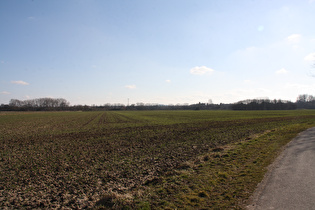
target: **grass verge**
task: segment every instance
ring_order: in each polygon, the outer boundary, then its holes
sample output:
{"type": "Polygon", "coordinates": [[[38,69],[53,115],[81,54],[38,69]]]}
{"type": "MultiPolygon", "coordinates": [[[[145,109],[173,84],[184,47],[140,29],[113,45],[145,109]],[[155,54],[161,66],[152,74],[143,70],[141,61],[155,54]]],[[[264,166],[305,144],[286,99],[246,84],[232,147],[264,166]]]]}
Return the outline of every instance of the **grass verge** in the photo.
{"type": "Polygon", "coordinates": [[[258,183],[261,182],[267,170],[267,166],[270,165],[282,150],[284,145],[291,141],[298,133],[312,126],[309,124],[292,124],[277,129],[266,131],[262,134],[253,136],[239,142],[221,147],[215,148],[209,153],[199,157],[192,161],[186,162],[171,175],[162,178],[151,183],[149,188],[146,193],[147,197],[138,200],[137,209],[244,209],[249,198],[255,190],[258,183]],[[142,204],[146,204],[144,208],[142,204]]]}

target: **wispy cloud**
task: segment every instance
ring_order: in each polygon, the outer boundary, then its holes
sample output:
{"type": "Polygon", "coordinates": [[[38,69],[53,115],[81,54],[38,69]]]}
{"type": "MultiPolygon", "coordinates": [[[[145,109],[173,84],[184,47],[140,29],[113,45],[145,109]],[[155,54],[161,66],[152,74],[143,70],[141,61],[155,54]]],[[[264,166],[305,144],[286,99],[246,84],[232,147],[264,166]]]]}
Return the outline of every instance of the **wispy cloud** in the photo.
{"type": "Polygon", "coordinates": [[[210,74],[214,72],[214,70],[205,66],[197,66],[195,67],[191,69],[190,68],[190,73],[192,74],[199,75],[210,74]]]}
{"type": "Polygon", "coordinates": [[[136,85],[126,85],[125,88],[132,89],[136,89],[136,85]]]}
{"type": "Polygon", "coordinates": [[[287,41],[289,41],[291,43],[296,43],[300,42],[302,36],[300,35],[302,34],[293,34],[287,37],[287,41]]]}
{"type": "Polygon", "coordinates": [[[4,95],[8,95],[12,93],[6,91],[2,91],[1,94],[4,95]]]}
{"type": "Polygon", "coordinates": [[[248,79],[243,81],[245,84],[253,84],[255,83],[251,80],[248,79]]]}
{"type": "Polygon", "coordinates": [[[260,32],[264,30],[264,26],[262,25],[261,25],[257,27],[257,30],[260,32]]]}
{"type": "Polygon", "coordinates": [[[284,68],[282,68],[278,70],[275,72],[275,74],[280,75],[286,74],[289,72],[284,68]]]}
{"type": "Polygon", "coordinates": [[[28,85],[30,84],[24,81],[18,80],[20,81],[11,81],[12,84],[24,85],[28,85]]]}
{"type": "Polygon", "coordinates": [[[306,61],[315,61],[315,52],[313,53],[308,54],[306,57],[304,57],[305,62],[306,61]]]}

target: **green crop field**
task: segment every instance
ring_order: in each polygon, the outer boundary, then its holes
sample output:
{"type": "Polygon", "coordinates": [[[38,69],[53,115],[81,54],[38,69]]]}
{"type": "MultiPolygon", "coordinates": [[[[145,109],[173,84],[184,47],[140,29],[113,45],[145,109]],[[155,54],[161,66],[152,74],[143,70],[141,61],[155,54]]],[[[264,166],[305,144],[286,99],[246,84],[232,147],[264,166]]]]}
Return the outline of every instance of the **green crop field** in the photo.
{"type": "Polygon", "coordinates": [[[315,110],[295,110],[293,111],[125,111],[89,112],[0,112],[0,208],[27,208],[49,208],[148,209],[184,209],[243,208],[256,186],[262,179],[267,167],[278,154],[282,147],[300,132],[315,125],[315,110]]]}

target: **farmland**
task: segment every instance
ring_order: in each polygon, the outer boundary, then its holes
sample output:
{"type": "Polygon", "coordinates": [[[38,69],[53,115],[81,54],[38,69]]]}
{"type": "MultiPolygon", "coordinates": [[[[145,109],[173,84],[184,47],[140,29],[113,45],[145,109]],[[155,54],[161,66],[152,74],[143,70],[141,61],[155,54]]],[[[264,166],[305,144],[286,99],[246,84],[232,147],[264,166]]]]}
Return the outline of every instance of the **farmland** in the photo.
{"type": "Polygon", "coordinates": [[[87,112],[0,112],[0,208],[74,208],[153,209],[196,208],[200,209],[229,207],[242,208],[272,161],[284,145],[300,132],[315,125],[315,110],[295,110],[293,111],[123,111],[87,112]]]}

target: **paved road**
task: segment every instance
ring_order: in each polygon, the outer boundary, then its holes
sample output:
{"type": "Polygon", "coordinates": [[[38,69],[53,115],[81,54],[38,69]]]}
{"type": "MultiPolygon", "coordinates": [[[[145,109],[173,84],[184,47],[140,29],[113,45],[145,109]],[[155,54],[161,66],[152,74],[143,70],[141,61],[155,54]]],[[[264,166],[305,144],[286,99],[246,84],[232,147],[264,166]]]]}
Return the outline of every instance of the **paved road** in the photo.
{"type": "Polygon", "coordinates": [[[271,166],[270,170],[263,181],[255,192],[252,204],[248,206],[248,209],[261,209],[265,210],[270,209],[300,210],[315,209],[315,127],[303,132],[290,142],[286,148],[276,161],[271,166]]]}

